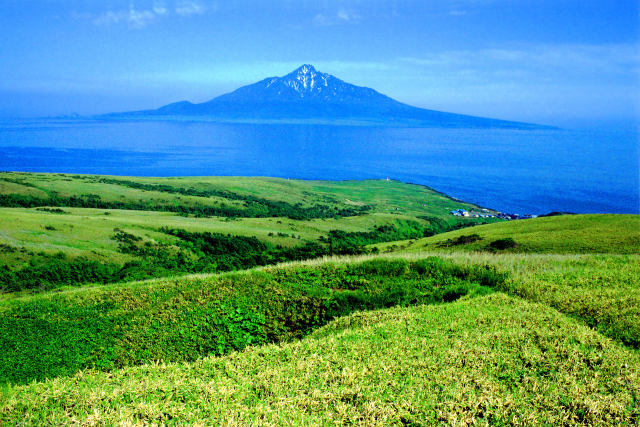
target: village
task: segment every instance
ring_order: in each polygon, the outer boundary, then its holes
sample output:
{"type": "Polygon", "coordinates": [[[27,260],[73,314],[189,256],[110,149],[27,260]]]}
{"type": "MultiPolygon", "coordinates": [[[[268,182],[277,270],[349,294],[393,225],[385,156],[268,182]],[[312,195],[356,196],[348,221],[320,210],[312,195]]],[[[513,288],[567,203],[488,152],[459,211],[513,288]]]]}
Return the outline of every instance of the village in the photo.
{"type": "Polygon", "coordinates": [[[525,214],[523,215],[510,213],[496,212],[494,213],[483,207],[480,212],[474,211],[468,211],[464,209],[459,209],[450,211],[450,214],[455,216],[477,218],[499,218],[509,220],[529,219],[538,217],[537,215],[525,214]]]}

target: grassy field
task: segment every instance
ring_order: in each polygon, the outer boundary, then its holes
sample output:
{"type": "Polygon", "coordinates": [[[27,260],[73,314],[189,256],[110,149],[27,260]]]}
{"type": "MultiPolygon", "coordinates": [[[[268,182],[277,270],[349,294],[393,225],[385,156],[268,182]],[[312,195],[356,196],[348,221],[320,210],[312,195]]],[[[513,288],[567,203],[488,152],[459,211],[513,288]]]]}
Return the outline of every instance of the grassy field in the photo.
{"type": "Polygon", "coordinates": [[[300,244],[300,240],[310,240],[317,241],[320,236],[326,236],[330,230],[339,229],[347,231],[367,231],[376,226],[393,224],[396,220],[409,218],[395,215],[375,213],[366,215],[335,219],[292,220],[287,218],[240,218],[232,220],[218,217],[206,218],[184,217],[166,212],[123,210],[109,210],[82,208],[64,208],[65,214],[58,214],[23,208],[0,208],[0,242],[16,247],[22,247],[31,251],[43,251],[51,253],[61,251],[73,256],[84,256],[97,259],[108,258],[119,261],[130,260],[132,256],[118,252],[118,242],[112,238],[114,228],[119,228],[140,237],[150,240],[173,240],[157,230],[162,227],[179,228],[194,232],[215,232],[243,236],[255,236],[261,240],[285,246],[294,246],[300,244]]]}
{"type": "Polygon", "coordinates": [[[457,230],[422,239],[376,245],[383,251],[394,250],[411,251],[492,251],[491,243],[497,240],[512,238],[516,245],[499,251],[522,253],[562,253],[566,254],[589,253],[640,254],[640,216],[636,215],[570,215],[547,217],[489,224],[474,228],[457,230]]]}
{"type": "Polygon", "coordinates": [[[480,219],[458,219],[447,214],[455,205],[471,209],[472,205],[455,201],[426,187],[390,181],[346,181],[340,182],[300,181],[270,178],[142,178],[55,174],[1,173],[0,179],[0,215],[0,269],[10,273],[0,285],[4,291],[49,289],[62,285],[159,277],[174,273],[212,271],[215,259],[211,253],[206,264],[202,259],[202,254],[180,238],[161,229],[180,230],[191,233],[215,233],[238,237],[253,237],[265,246],[250,260],[225,261],[225,265],[216,267],[220,271],[243,268],[290,259],[300,259],[332,253],[359,253],[367,243],[427,235],[458,227],[480,223],[480,219]],[[138,242],[139,248],[123,248],[123,241],[115,236],[120,231],[138,242]],[[283,253],[280,248],[304,248],[296,253],[283,253]],[[184,259],[196,260],[196,265],[185,264],[184,259]],[[149,244],[154,252],[144,249],[149,244]]]}
{"type": "MultiPolygon", "coordinates": [[[[495,267],[498,271],[506,273],[509,277],[497,287],[502,291],[528,300],[545,304],[582,321],[605,335],[620,341],[634,348],[640,348],[640,255],[585,255],[515,254],[459,253],[428,253],[464,266],[479,265],[487,265],[495,267]]],[[[427,255],[423,253],[407,254],[410,260],[412,257],[421,258],[427,255]]]]}
{"type": "Polygon", "coordinates": [[[488,224],[431,235],[486,219],[460,219],[447,214],[450,209],[471,207],[424,187],[384,181],[338,182],[295,181],[266,178],[140,178],[2,173],[0,185],[0,281],[12,276],[19,285],[44,279],[42,286],[0,294],[0,425],[35,424],[246,424],[481,425],[638,425],[640,411],[640,217],[631,215],[570,215],[488,224]],[[241,272],[182,275],[186,271],[215,272],[278,263],[241,272]],[[128,281],[131,276],[156,279],[128,281]]]}
{"type": "Polygon", "coordinates": [[[85,371],[75,376],[4,389],[0,395],[0,421],[4,424],[151,424],[209,424],[241,425],[254,424],[303,425],[314,424],[419,425],[424,424],[617,425],[638,423],[639,409],[637,397],[640,392],[640,358],[638,353],[624,348],[549,307],[498,294],[441,305],[391,309],[345,316],[300,341],[278,345],[251,347],[242,352],[185,364],[154,364],[107,373],[85,371]]]}
{"type": "Polygon", "coordinates": [[[223,354],[249,345],[280,341],[303,336],[332,319],[355,311],[395,306],[451,301],[465,295],[490,293],[505,277],[480,267],[462,268],[435,257],[411,262],[400,260],[373,260],[362,263],[329,263],[312,267],[296,265],[290,267],[219,276],[204,275],[178,279],[100,286],[8,299],[0,304],[0,359],[0,382],[26,382],[64,375],[90,367],[108,370],[160,360],[167,361],[193,360],[211,354],[223,354]]]}
{"type": "Polygon", "coordinates": [[[369,309],[396,305],[419,304],[453,300],[465,295],[500,291],[551,307],[574,318],[607,336],[632,348],[640,348],[640,257],[633,255],[555,255],[467,253],[414,253],[400,256],[391,254],[379,259],[371,256],[339,258],[328,262],[309,261],[283,268],[270,268],[261,272],[226,275],[197,275],[191,277],[78,288],[50,293],[23,296],[11,295],[0,302],[3,326],[0,335],[0,345],[11,350],[3,354],[1,378],[21,381],[70,373],[88,367],[110,369],[157,360],[187,360],[240,348],[247,344],[300,336],[330,319],[356,309],[369,309]]]}
{"type": "Polygon", "coordinates": [[[370,206],[372,212],[412,216],[435,216],[453,223],[456,219],[447,214],[450,209],[457,208],[472,209],[478,206],[452,199],[427,187],[382,180],[352,181],[305,181],[274,178],[218,177],[184,177],[166,178],[118,177],[85,175],[23,173],[1,173],[0,178],[0,195],[32,195],[46,199],[56,195],[62,197],[79,196],[91,194],[97,195],[106,202],[149,202],[149,206],[167,205],[172,204],[214,206],[224,202],[240,208],[246,201],[243,197],[252,196],[258,199],[279,202],[306,207],[320,205],[330,209],[370,206]],[[186,194],[187,189],[203,193],[199,196],[186,194]],[[144,187],[136,189],[135,183],[144,187]]]}

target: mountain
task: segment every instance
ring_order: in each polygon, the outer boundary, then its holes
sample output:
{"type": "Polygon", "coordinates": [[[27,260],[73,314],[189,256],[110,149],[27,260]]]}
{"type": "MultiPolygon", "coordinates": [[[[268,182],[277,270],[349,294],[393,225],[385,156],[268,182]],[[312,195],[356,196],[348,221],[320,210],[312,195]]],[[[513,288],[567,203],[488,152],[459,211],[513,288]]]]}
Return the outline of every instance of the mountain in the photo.
{"type": "Polygon", "coordinates": [[[108,114],[108,118],[175,117],[204,118],[223,121],[316,121],[325,122],[382,124],[437,127],[529,128],[542,128],[537,125],[449,113],[419,108],[399,102],[370,88],[357,86],[343,81],[329,74],[317,71],[312,65],[305,64],[283,77],[270,77],[253,84],[241,87],[234,91],[217,97],[207,102],[196,104],[186,101],[169,104],[158,109],[123,113],[108,114]]]}

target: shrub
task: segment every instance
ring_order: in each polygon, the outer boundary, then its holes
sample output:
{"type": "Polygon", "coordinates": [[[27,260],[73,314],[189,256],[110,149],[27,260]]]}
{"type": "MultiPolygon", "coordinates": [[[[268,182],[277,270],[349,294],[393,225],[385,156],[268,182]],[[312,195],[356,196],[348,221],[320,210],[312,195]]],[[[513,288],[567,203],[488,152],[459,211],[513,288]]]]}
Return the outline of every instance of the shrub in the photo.
{"type": "Polygon", "coordinates": [[[464,296],[490,292],[494,282],[488,279],[490,270],[479,267],[460,267],[437,258],[415,261],[378,259],[352,264],[330,263],[315,267],[300,266],[198,279],[166,281],[160,285],[139,285],[102,290],[94,289],[87,293],[62,293],[36,296],[23,301],[15,300],[0,306],[0,382],[23,383],[72,373],[85,368],[107,370],[156,361],[186,361],[213,354],[222,354],[254,344],[287,340],[303,336],[334,318],[358,311],[402,305],[449,302],[464,296]]]}
{"type": "Polygon", "coordinates": [[[502,239],[498,239],[494,241],[493,241],[486,247],[490,250],[495,250],[493,251],[515,248],[519,245],[511,238],[504,238],[502,239]]]}
{"type": "Polygon", "coordinates": [[[448,247],[461,245],[473,243],[477,241],[482,240],[482,237],[477,234],[473,234],[469,235],[461,235],[456,238],[452,239],[448,239],[445,241],[441,242],[438,246],[444,247],[448,247]]]}

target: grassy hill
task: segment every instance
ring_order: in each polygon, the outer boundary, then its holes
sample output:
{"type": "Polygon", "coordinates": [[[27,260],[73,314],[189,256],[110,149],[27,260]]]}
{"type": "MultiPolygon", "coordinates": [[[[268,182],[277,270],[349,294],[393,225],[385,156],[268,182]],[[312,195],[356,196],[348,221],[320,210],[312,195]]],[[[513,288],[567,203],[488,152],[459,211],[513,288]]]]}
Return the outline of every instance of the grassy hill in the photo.
{"type": "Polygon", "coordinates": [[[0,297],[0,424],[341,424],[389,425],[460,424],[633,425],[640,419],[640,217],[629,215],[574,215],[465,227],[486,219],[454,218],[447,211],[466,205],[424,187],[384,181],[338,182],[293,181],[267,178],[133,178],[47,174],[0,174],[0,267],[4,293],[0,297]],[[254,267],[249,271],[218,273],[254,267]]]}
{"type": "Polygon", "coordinates": [[[286,340],[303,336],[332,319],[355,311],[403,305],[420,304],[454,300],[464,295],[489,293],[504,277],[476,265],[462,268],[434,257],[412,262],[401,260],[374,260],[361,263],[332,263],[308,267],[304,265],[220,276],[210,275],[89,287],[9,299],[0,304],[0,349],[0,382],[25,382],[74,373],[79,369],[92,368],[108,370],[155,361],[187,361],[211,354],[223,354],[249,345],[286,340]]]}
{"type": "Polygon", "coordinates": [[[217,216],[240,217],[277,217],[336,218],[356,215],[365,212],[389,213],[413,216],[430,215],[454,221],[446,214],[456,206],[467,209],[478,208],[473,205],[452,199],[427,187],[382,180],[352,181],[308,181],[273,178],[221,177],[192,177],[154,178],[5,172],[0,174],[0,205],[7,206],[12,203],[18,206],[44,204],[48,206],[91,207],[90,204],[128,209],[143,208],[154,211],[175,211],[179,213],[208,215],[206,210],[199,212],[194,207],[220,208],[217,216]],[[314,205],[323,209],[313,210],[314,205]]]}
{"type": "Polygon", "coordinates": [[[640,254],[640,215],[610,215],[566,215],[496,223],[473,228],[457,230],[421,239],[375,245],[382,251],[493,251],[516,253],[562,253],[566,254],[593,253],[640,254]],[[493,242],[508,240],[501,247],[493,242]]]}
{"type": "Polygon", "coordinates": [[[0,181],[0,269],[7,273],[0,280],[0,289],[7,291],[49,289],[61,286],[95,282],[113,282],[164,276],[177,273],[225,271],[334,254],[362,253],[366,244],[434,234],[453,228],[476,224],[481,219],[456,219],[446,213],[455,206],[472,207],[425,187],[390,181],[345,181],[341,182],[301,181],[270,178],[141,178],[53,174],[1,173],[0,181]]]}
{"type": "Polygon", "coordinates": [[[351,423],[373,425],[430,424],[487,424],[608,425],[635,424],[639,411],[637,397],[640,392],[640,356],[550,308],[498,293],[444,305],[427,305],[354,314],[331,323],[302,341],[249,348],[242,352],[180,364],[159,363],[107,373],[85,371],[75,376],[4,389],[0,397],[0,421],[4,424],[117,424],[121,423],[214,424],[338,424],[351,423]]]}
{"type": "Polygon", "coordinates": [[[464,296],[482,295],[498,291],[550,306],[577,319],[605,335],[633,348],[640,348],[640,261],[640,257],[633,255],[566,255],[472,254],[456,253],[435,257],[428,254],[413,254],[400,258],[346,258],[331,262],[309,262],[259,271],[220,275],[204,275],[80,288],[9,298],[0,303],[0,348],[9,349],[1,354],[0,380],[22,382],[71,373],[87,367],[108,370],[159,360],[169,361],[192,360],[211,354],[221,354],[250,345],[301,337],[332,319],[352,312],[401,305],[429,304],[453,301],[464,296]]]}

